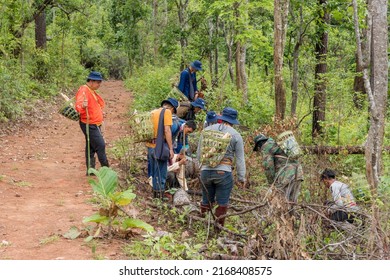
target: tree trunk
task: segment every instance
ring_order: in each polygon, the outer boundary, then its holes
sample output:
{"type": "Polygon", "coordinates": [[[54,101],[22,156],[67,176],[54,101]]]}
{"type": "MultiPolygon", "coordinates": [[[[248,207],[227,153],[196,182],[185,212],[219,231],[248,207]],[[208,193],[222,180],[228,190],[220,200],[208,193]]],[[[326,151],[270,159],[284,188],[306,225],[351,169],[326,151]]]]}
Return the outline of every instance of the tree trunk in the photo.
{"type": "Polygon", "coordinates": [[[296,43],[294,47],[293,56],[293,68],[292,89],[291,110],[291,115],[293,118],[296,114],[296,111],[298,99],[299,74],[298,69],[299,71],[299,60],[300,46],[302,45],[303,31],[303,19],[302,6],[300,6],[299,9],[300,24],[297,33],[296,39],[296,43]]]}
{"type": "Polygon", "coordinates": [[[245,106],[248,102],[248,88],[247,83],[246,64],[246,44],[242,44],[241,47],[240,54],[240,62],[239,60],[240,66],[240,75],[241,85],[240,85],[242,93],[243,99],[243,103],[245,106]]]}
{"type": "Polygon", "coordinates": [[[370,125],[367,139],[365,147],[366,171],[366,175],[373,198],[372,211],[372,218],[371,233],[369,243],[372,254],[379,254],[381,258],[388,254],[388,247],[386,238],[383,234],[381,227],[378,204],[377,205],[378,188],[380,183],[383,140],[387,108],[388,80],[388,61],[387,50],[388,46],[387,13],[388,4],[387,0],[371,0],[368,2],[367,43],[365,53],[362,53],[360,38],[360,34],[357,7],[357,1],[353,0],[355,27],[357,50],[359,62],[363,67],[363,76],[365,88],[368,96],[369,102],[370,125]],[[371,65],[371,80],[369,76],[368,65],[371,65]]]}
{"type": "Polygon", "coordinates": [[[366,92],[364,86],[364,81],[362,72],[363,68],[363,67],[359,64],[358,59],[356,54],[356,74],[354,78],[354,83],[353,88],[354,92],[353,97],[353,101],[356,108],[360,110],[362,109],[363,102],[365,98],[362,96],[367,93],[366,92]]]}
{"type": "Polygon", "coordinates": [[[315,83],[314,88],[315,90],[313,102],[313,110],[312,137],[314,141],[318,136],[322,136],[324,132],[322,126],[322,122],[326,120],[325,116],[326,104],[326,80],[323,75],[327,73],[327,64],[326,60],[328,47],[328,34],[326,26],[330,23],[330,15],[328,11],[327,4],[327,0],[319,0],[319,6],[323,8],[319,10],[322,16],[319,21],[318,27],[319,29],[318,33],[319,40],[316,44],[315,49],[317,63],[315,69],[315,83]]]}
{"type": "Polygon", "coordinates": [[[178,15],[180,27],[180,40],[181,52],[181,56],[180,71],[184,70],[186,63],[185,51],[187,47],[188,43],[186,35],[187,27],[187,19],[186,12],[189,0],[176,0],[176,5],[178,9],[178,15]]]}
{"type": "Polygon", "coordinates": [[[35,18],[35,36],[36,48],[45,50],[46,48],[47,37],[46,36],[46,15],[44,10],[43,9],[35,18]]]}
{"type": "Polygon", "coordinates": [[[216,42],[214,48],[214,76],[215,74],[214,82],[212,82],[212,88],[217,87],[218,85],[218,77],[219,73],[218,68],[218,60],[219,54],[218,49],[218,45],[217,41],[219,36],[219,31],[218,33],[219,27],[219,17],[220,16],[216,15],[215,22],[215,34],[216,42]]]}
{"type": "Polygon", "coordinates": [[[284,50],[286,33],[287,25],[287,19],[289,3],[289,0],[274,0],[274,63],[275,97],[275,110],[276,108],[275,116],[280,119],[284,119],[285,115],[286,105],[286,92],[283,81],[283,72],[282,74],[283,66],[284,50]]]}
{"type": "Polygon", "coordinates": [[[152,4],[153,16],[152,22],[153,26],[153,42],[154,60],[152,61],[156,61],[157,60],[158,52],[158,41],[159,43],[158,36],[158,29],[157,25],[158,17],[158,0],[153,0],[152,4]]]}

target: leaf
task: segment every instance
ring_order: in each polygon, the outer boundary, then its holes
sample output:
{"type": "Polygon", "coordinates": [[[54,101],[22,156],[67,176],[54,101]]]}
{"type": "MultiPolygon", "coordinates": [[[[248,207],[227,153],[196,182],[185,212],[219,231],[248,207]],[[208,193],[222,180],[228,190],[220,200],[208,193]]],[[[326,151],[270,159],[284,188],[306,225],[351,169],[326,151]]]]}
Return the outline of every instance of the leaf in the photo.
{"type": "Polygon", "coordinates": [[[123,221],[123,227],[124,229],[133,228],[141,228],[148,232],[153,232],[154,230],[154,228],[150,225],[142,220],[130,218],[128,218],[123,221]]]}
{"type": "Polygon", "coordinates": [[[109,218],[105,216],[102,216],[97,213],[96,213],[92,215],[83,219],[83,223],[93,222],[98,223],[108,224],[109,218]]]}
{"type": "Polygon", "coordinates": [[[109,168],[104,166],[99,169],[99,171],[96,170],[92,168],[89,169],[89,172],[93,174],[98,178],[94,179],[89,178],[89,183],[90,183],[94,191],[95,192],[102,195],[106,199],[117,187],[118,182],[118,178],[117,173],[113,170],[109,168]]]}
{"type": "Polygon", "coordinates": [[[77,227],[73,226],[72,226],[69,231],[62,235],[64,236],[62,237],[73,240],[77,238],[81,233],[78,229],[77,227]]]}
{"type": "Polygon", "coordinates": [[[85,238],[84,241],[87,242],[88,242],[92,241],[94,237],[93,236],[89,236],[85,238]]]}
{"type": "Polygon", "coordinates": [[[123,206],[128,205],[136,196],[137,195],[133,193],[132,190],[128,190],[126,191],[114,194],[112,198],[114,202],[118,205],[123,206]]]}

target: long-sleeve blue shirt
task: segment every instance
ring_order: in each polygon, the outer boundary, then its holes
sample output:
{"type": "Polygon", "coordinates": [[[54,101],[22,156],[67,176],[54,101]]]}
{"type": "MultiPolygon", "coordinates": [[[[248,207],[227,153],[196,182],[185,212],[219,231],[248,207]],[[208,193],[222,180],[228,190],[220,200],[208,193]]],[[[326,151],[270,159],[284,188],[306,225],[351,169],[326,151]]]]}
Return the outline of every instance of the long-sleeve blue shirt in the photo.
{"type": "Polygon", "coordinates": [[[178,85],[178,89],[192,102],[194,97],[191,98],[190,93],[190,76],[191,76],[194,93],[194,95],[197,90],[198,92],[196,78],[196,73],[194,72],[190,74],[190,72],[189,68],[187,68],[181,72],[180,76],[180,80],[178,85]]]}

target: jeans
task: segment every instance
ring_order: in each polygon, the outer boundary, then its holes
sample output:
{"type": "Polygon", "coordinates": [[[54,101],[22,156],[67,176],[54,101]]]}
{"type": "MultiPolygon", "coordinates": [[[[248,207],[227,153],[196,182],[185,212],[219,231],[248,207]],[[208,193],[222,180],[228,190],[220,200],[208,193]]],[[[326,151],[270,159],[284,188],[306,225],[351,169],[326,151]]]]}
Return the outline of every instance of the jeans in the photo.
{"type": "Polygon", "coordinates": [[[150,164],[150,170],[152,178],[153,184],[153,190],[156,191],[165,191],[165,186],[167,175],[168,161],[163,161],[156,159],[154,155],[155,151],[154,147],[153,149],[148,147],[148,161],[150,164]]]}
{"type": "Polygon", "coordinates": [[[100,130],[98,126],[94,124],[89,124],[89,144],[90,154],[90,158],[88,161],[88,143],[87,132],[85,123],[80,122],[80,127],[83,132],[85,136],[86,143],[85,150],[85,154],[87,170],[90,168],[95,168],[95,154],[97,154],[99,162],[100,162],[101,166],[109,166],[106,154],[105,147],[105,142],[100,130]]]}
{"type": "Polygon", "coordinates": [[[229,203],[230,196],[233,186],[234,182],[232,172],[213,170],[202,170],[201,173],[202,195],[202,204],[207,205],[215,202],[216,201],[218,205],[223,206],[227,206],[229,203]]]}

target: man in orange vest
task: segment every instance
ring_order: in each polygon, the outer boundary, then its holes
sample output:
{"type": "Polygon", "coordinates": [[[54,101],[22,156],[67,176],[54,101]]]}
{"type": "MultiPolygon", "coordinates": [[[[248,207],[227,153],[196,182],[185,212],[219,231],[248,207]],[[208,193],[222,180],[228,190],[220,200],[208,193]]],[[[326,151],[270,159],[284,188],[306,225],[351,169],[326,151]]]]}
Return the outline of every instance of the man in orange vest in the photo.
{"type": "Polygon", "coordinates": [[[87,171],[87,176],[89,175],[88,168],[95,168],[95,154],[97,154],[101,166],[109,166],[105,149],[105,142],[101,131],[101,127],[103,123],[103,110],[105,103],[101,96],[96,91],[100,86],[103,79],[100,72],[92,71],[87,78],[87,83],[79,88],[76,94],[76,109],[80,114],[80,127],[85,136],[86,142],[85,152],[87,171]]]}

